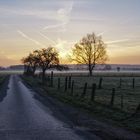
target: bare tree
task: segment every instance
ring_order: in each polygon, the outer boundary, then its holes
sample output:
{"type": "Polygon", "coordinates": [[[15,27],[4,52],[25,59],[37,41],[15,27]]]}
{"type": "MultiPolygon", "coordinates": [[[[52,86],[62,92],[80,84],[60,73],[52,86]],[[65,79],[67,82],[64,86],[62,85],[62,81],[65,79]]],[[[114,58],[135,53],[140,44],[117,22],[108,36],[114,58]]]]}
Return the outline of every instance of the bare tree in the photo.
{"type": "Polygon", "coordinates": [[[55,48],[51,47],[50,47],[46,49],[45,48],[43,49],[34,51],[34,52],[36,55],[38,59],[38,64],[39,66],[42,70],[42,79],[44,82],[45,74],[46,70],[52,68],[53,68],[58,65],[59,65],[59,60],[58,53],[55,48]]]}
{"type": "Polygon", "coordinates": [[[26,57],[21,60],[24,65],[24,73],[28,75],[34,75],[35,71],[36,71],[37,67],[41,69],[42,71],[42,80],[44,83],[45,75],[46,70],[53,68],[51,69],[55,69],[54,68],[58,70],[67,70],[68,68],[67,66],[61,65],[59,63],[59,57],[58,53],[55,48],[51,47],[50,47],[46,49],[45,48],[43,49],[33,51],[33,53],[31,53],[26,57]]]}
{"type": "Polygon", "coordinates": [[[35,72],[38,65],[38,57],[34,51],[33,53],[31,53],[26,57],[21,60],[24,65],[24,73],[30,75],[34,75],[35,72]]]}
{"type": "Polygon", "coordinates": [[[107,54],[106,50],[106,46],[102,40],[102,38],[97,36],[93,33],[91,34],[87,34],[87,36],[85,37],[83,37],[81,41],[75,44],[74,48],[72,50],[72,55],[70,55],[71,59],[79,64],[87,64],[88,66],[88,68],[90,76],[92,75],[92,72],[96,64],[104,64],[106,61],[108,57],[107,54]]]}

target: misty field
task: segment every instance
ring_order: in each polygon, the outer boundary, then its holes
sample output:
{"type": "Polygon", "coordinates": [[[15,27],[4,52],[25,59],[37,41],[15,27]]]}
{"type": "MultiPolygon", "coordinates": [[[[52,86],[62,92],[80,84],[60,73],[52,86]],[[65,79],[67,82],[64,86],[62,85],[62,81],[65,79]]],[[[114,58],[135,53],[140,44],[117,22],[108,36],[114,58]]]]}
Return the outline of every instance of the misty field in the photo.
{"type": "MultiPolygon", "coordinates": [[[[96,101],[103,104],[108,105],[109,105],[111,100],[112,94],[112,88],[115,88],[114,107],[119,108],[121,108],[121,102],[123,97],[123,107],[122,109],[127,112],[134,112],[136,108],[140,102],[140,78],[135,77],[134,79],[131,77],[124,77],[120,78],[116,77],[102,77],[102,86],[100,90],[99,87],[100,77],[78,77],[74,76],[76,77],[72,77],[73,82],[74,80],[73,95],[75,97],[80,97],[83,92],[85,83],[87,83],[87,88],[86,93],[84,99],[90,101],[92,89],[92,84],[95,83],[96,83],[95,100],[96,101]],[[134,84],[134,88],[133,85],[133,80],[135,79],[134,84]]],[[[65,89],[65,77],[61,76],[60,79],[60,91],[58,91],[62,94],[66,94],[70,95],[71,94],[71,90],[69,87],[66,92],[65,89]]],[[[54,77],[54,82],[53,86],[56,90],[57,89],[58,79],[58,77],[54,77]]]]}
{"type": "MultiPolygon", "coordinates": [[[[92,84],[96,84],[95,97],[94,101],[98,102],[102,104],[109,105],[112,97],[112,92],[113,88],[115,89],[114,102],[113,106],[116,108],[120,108],[124,111],[128,112],[133,113],[140,102],[140,81],[139,72],[137,77],[132,77],[138,73],[119,73],[115,72],[113,73],[99,73],[94,76],[90,77],[88,76],[84,73],[54,73],[53,76],[53,87],[50,86],[51,79],[51,75],[49,72],[47,75],[48,79],[47,79],[45,88],[55,91],[56,89],[56,95],[58,91],[60,94],[65,95],[71,96],[71,92],[73,92],[73,96],[74,98],[78,98],[80,97],[84,90],[85,83],[87,83],[87,87],[86,92],[84,98],[85,101],[90,101],[91,96],[92,92],[92,84]],[[72,81],[74,82],[73,89],[73,91],[71,91],[72,81]],[[67,88],[65,91],[66,81],[66,76],[67,78],[67,88]],[[101,83],[101,87],[99,87],[100,81],[102,79],[101,83]],[[70,80],[69,82],[69,78],[71,78],[70,80]],[[69,86],[70,83],[70,88],[69,86]],[[58,88],[59,85],[59,90],[58,88]]],[[[35,83],[36,82],[41,83],[41,78],[36,77],[35,83]]]]}
{"type": "Polygon", "coordinates": [[[60,74],[52,73],[48,73],[46,77],[48,78],[46,80],[43,85],[41,77],[37,76],[33,78],[31,77],[24,77],[23,79],[29,84],[33,87],[39,87],[45,91],[43,95],[47,96],[48,94],[62,101],[70,104],[87,110],[92,114],[98,118],[105,119],[112,120],[116,122],[120,125],[122,125],[137,132],[140,130],[140,122],[139,117],[131,117],[135,112],[137,108],[140,103],[140,79],[139,75],[135,76],[129,73],[128,73],[123,76],[121,72],[120,76],[119,73],[111,73],[107,75],[105,74],[107,73],[102,73],[95,76],[90,77],[85,74],[84,75],[79,73],[78,74],[58,73],[60,74]],[[96,83],[96,90],[94,86],[94,100],[92,99],[93,93],[93,84],[95,85],[96,83]]]}

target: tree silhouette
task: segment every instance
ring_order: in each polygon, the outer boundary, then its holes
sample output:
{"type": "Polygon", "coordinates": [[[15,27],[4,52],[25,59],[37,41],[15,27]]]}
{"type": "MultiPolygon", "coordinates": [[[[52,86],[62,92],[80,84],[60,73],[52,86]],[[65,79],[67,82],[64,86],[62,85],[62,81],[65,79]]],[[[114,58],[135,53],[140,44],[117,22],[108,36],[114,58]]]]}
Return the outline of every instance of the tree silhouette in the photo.
{"type": "Polygon", "coordinates": [[[90,76],[92,75],[92,72],[96,64],[104,64],[108,58],[106,50],[106,46],[102,40],[102,38],[97,36],[93,33],[91,34],[87,34],[87,36],[85,37],[83,37],[81,41],[75,44],[74,48],[72,50],[72,54],[70,56],[72,60],[73,61],[74,61],[79,64],[87,64],[88,66],[88,68],[90,76]]]}
{"type": "Polygon", "coordinates": [[[37,62],[42,71],[42,78],[44,82],[45,74],[46,70],[52,68],[57,67],[59,64],[59,59],[58,55],[59,57],[58,53],[55,48],[51,47],[48,48],[44,49],[46,48],[39,50],[35,50],[34,52],[36,55],[38,59],[37,62]]]}
{"type": "Polygon", "coordinates": [[[28,75],[34,75],[37,67],[38,65],[38,57],[35,53],[34,51],[33,53],[31,53],[26,57],[21,60],[24,65],[24,73],[28,75]]]}
{"type": "Polygon", "coordinates": [[[47,47],[49,48],[39,49],[41,50],[36,50],[31,53],[26,57],[21,60],[24,65],[24,74],[34,76],[36,69],[39,68],[42,70],[42,80],[44,83],[45,75],[46,70],[53,68],[51,69],[55,69],[54,68],[58,70],[68,70],[68,67],[63,65],[60,65],[59,62],[59,55],[57,51],[54,47],[47,47]]]}

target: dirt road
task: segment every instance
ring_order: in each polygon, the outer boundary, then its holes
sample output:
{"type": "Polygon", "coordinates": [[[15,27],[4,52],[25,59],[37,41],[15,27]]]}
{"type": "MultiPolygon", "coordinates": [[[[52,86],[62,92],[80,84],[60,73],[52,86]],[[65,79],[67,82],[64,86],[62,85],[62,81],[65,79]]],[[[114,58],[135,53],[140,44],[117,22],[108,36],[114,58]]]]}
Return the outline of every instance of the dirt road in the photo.
{"type": "MultiPolygon", "coordinates": [[[[12,75],[9,80],[7,89],[2,89],[0,94],[5,94],[1,92],[6,92],[5,95],[6,95],[0,103],[0,139],[3,140],[80,140],[91,139],[85,135],[82,131],[77,131],[72,127],[67,122],[64,117],[64,121],[57,119],[57,117],[53,115],[53,113],[50,108],[47,107],[34,98],[35,93],[26,87],[22,82],[20,78],[16,75],[12,75]]],[[[100,140],[100,138],[96,136],[93,135],[92,139],[100,140]]]]}

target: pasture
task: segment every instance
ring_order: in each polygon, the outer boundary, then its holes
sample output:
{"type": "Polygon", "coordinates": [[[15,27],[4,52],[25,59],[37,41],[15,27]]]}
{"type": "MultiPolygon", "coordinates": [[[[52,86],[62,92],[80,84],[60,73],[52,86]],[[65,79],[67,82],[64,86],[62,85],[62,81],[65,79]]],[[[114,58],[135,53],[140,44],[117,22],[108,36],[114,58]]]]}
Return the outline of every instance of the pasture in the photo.
{"type": "Polygon", "coordinates": [[[45,91],[45,92],[41,94],[52,96],[62,101],[70,104],[76,107],[79,107],[86,110],[95,117],[95,115],[98,119],[101,118],[101,120],[106,120],[113,121],[113,123],[117,123],[117,125],[119,125],[124,126],[139,133],[140,129],[140,118],[134,115],[140,103],[140,77],[139,73],[121,73],[115,72],[111,73],[107,72],[103,73],[96,73],[91,77],[88,76],[87,73],[54,73],[49,72],[46,76],[46,80],[42,85],[42,80],[40,76],[38,74],[35,78],[29,77],[24,77],[24,80],[29,84],[34,87],[39,87],[45,91]]]}
{"type": "MultiPolygon", "coordinates": [[[[140,77],[117,77],[89,77],[83,76],[85,77],[77,76],[73,76],[75,77],[71,77],[71,82],[74,81],[73,90],[73,96],[76,97],[80,97],[84,90],[85,83],[87,83],[87,87],[84,99],[90,101],[90,100],[92,93],[92,84],[96,83],[95,98],[94,100],[100,103],[107,105],[109,105],[111,100],[112,94],[112,89],[115,88],[114,107],[123,109],[124,111],[129,112],[134,112],[137,106],[140,102],[140,77]],[[100,85],[100,80],[102,79],[101,87],[99,87],[100,85]],[[123,107],[121,107],[122,103],[123,101],[123,107]]],[[[58,78],[60,78],[60,86],[59,91],[62,92],[60,93],[65,92],[64,94],[66,94],[70,95],[72,91],[71,90],[71,85],[70,88],[68,86],[66,90],[65,91],[65,87],[66,77],[60,76],[62,77],[55,76],[53,80],[53,88],[57,89],[58,87],[58,78]]],[[[69,84],[69,78],[68,76],[68,80],[67,84],[69,84]]]]}
{"type": "MultiPolygon", "coordinates": [[[[115,89],[113,105],[113,107],[121,109],[126,112],[133,113],[138,105],[140,104],[140,73],[122,73],[114,72],[108,73],[110,72],[94,73],[93,77],[87,76],[87,73],[51,73],[53,74],[52,76],[50,71],[46,75],[47,78],[45,88],[50,89],[56,90],[56,95],[58,91],[59,93],[67,95],[72,96],[75,98],[79,98],[84,91],[85,89],[84,97],[83,97],[85,101],[91,101],[92,92],[93,84],[96,84],[95,94],[94,101],[98,102],[105,105],[110,105],[113,89],[115,89]],[[86,82],[87,84],[86,90],[85,88],[84,90],[86,82]],[[73,82],[73,86],[72,88],[72,84],[73,82]]],[[[37,76],[35,81],[38,81],[38,83],[41,83],[41,77],[37,76]]]]}

